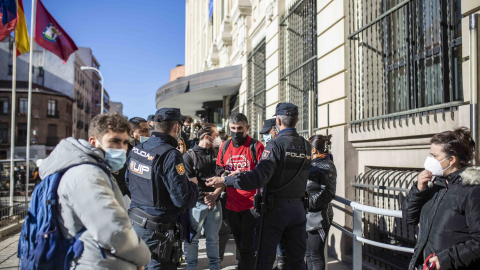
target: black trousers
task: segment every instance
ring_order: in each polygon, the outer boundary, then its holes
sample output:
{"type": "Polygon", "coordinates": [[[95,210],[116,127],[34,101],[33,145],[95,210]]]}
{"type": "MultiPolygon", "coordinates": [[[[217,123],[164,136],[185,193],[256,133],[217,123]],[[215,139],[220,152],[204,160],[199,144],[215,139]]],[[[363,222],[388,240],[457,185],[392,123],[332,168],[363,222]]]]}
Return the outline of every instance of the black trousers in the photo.
{"type": "Polygon", "coordinates": [[[275,200],[264,215],[260,240],[259,256],[257,270],[271,270],[275,261],[276,249],[281,239],[285,249],[286,264],[284,269],[291,270],[305,269],[306,267],[304,259],[306,250],[306,214],[302,200],[275,200]]]}
{"type": "Polygon", "coordinates": [[[307,270],[322,270],[326,269],[326,260],[324,251],[326,242],[328,237],[328,234],[330,227],[326,227],[328,228],[323,228],[318,230],[312,231],[307,232],[307,248],[306,252],[307,270]]]}
{"type": "Polygon", "coordinates": [[[254,244],[253,240],[256,220],[252,213],[250,209],[244,211],[238,212],[232,211],[227,209],[227,217],[230,228],[234,237],[237,248],[237,252],[240,252],[240,259],[238,263],[238,270],[250,270],[254,269],[254,244]]]}

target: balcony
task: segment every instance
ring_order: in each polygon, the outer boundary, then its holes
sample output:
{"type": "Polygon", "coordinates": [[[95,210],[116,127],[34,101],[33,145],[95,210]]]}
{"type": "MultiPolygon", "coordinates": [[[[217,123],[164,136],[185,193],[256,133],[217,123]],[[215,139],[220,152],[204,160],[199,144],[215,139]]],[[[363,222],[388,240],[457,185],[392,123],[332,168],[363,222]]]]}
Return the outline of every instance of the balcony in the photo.
{"type": "Polygon", "coordinates": [[[47,111],[47,118],[59,118],[59,111],[57,110],[53,111],[47,111]]]}
{"type": "Polygon", "coordinates": [[[59,138],[55,136],[48,136],[46,140],[46,146],[56,146],[58,143],[59,138]]]}
{"type": "Polygon", "coordinates": [[[84,127],[84,122],[82,121],[77,121],[77,129],[83,129],[84,127]]]}

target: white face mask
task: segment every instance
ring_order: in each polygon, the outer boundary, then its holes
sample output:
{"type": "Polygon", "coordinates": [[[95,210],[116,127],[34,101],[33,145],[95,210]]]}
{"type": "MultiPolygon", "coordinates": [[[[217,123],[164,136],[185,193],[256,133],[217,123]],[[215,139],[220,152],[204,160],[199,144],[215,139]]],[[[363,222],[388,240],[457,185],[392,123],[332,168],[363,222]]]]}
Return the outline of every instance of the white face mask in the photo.
{"type": "Polygon", "coordinates": [[[432,173],[433,176],[443,176],[444,171],[450,168],[451,167],[451,163],[447,168],[443,169],[441,163],[442,162],[448,159],[449,158],[446,158],[441,161],[439,161],[434,158],[430,156],[427,156],[427,157],[424,164],[424,168],[432,173]]]}
{"type": "Polygon", "coordinates": [[[220,147],[222,143],[222,141],[220,137],[218,136],[213,140],[212,144],[213,148],[220,147]]]}

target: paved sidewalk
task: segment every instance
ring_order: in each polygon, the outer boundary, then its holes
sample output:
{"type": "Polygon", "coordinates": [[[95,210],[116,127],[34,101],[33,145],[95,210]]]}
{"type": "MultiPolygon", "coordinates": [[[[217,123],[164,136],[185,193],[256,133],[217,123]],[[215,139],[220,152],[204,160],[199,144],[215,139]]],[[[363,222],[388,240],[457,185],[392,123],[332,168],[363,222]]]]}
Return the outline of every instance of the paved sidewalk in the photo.
{"type": "MultiPolygon", "coordinates": [[[[0,269],[18,269],[19,261],[17,257],[17,251],[18,241],[20,233],[11,236],[4,239],[0,242],[0,269]]],[[[235,244],[233,238],[231,238],[228,243],[224,257],[224,260],[221,265],[221,270],[232,270],[236,269],[237,262],[235,258],[235,244]]],[[[206,255],[206,246],[205,239],[201,237],[199,245],[199,262],[198,269],[209,269],[208,264],[208,259],[206,255]]],[[[328,266],[328,270],[348,270],[353,268],[350,265],[331,259],[329,259],[328,266]]],[[[185,270],[187,265],[183,264],[182,266],[177,269],[181,270],[185,270]]]]}

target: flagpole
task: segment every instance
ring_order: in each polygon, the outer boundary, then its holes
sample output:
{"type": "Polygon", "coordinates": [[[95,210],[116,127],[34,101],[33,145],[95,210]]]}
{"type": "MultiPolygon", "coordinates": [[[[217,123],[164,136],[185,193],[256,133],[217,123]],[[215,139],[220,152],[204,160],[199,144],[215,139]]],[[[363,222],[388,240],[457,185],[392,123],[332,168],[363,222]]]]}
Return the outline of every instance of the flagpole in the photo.
{"type": "Polygon", "coordinates": [[[14,177],[15,177],[14,172],[14,160],[15,154],[14,156],[15,146],[15,134],[16,124],[15,126],[16,118],[16,58],[17,54],[16,43],[16,34],[17,36],[16,29],[18,27],[15,27],[14,32],[12,59],[12,86],[11,119],[11,132],[10,163],[10,199],[9,203],[10,207],[10,214],[13,215],[13,206],[14,202],[13,198],[14,190],[14,182],[15,184],[14,177]]]}
{"type": "Polygon", "coordinates": [[[26,192],[25,196],[28,201],[28,185],[30,173],[30,153],[31,131],[31,117],[32,97],[32,93],[33,59],[33,54],[34,50],[33,43],[35,36],[34,32],[35,30],[35,10],[36,0],[32,0],[31,20],[30,43],[29,75],[28,90],[28,106],[27,129],[27,133],[26,156],[26,192]]]}

